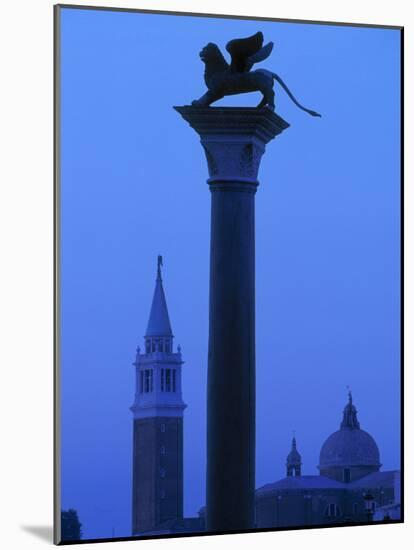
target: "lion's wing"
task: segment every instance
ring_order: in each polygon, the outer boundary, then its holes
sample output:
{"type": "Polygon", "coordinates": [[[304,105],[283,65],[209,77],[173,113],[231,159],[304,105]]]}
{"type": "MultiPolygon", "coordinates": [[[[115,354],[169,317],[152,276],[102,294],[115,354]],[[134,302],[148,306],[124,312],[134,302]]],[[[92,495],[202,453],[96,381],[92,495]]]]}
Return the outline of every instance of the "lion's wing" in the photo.
{"type": "Polygon", "coordinates": [[[249,58],[260,52],[263,44],[263,34],[259,32],[249,37],[238,39],[234,39],[228,42],[225,49],[230,53],[232,61],[231,62],[231,70],[238,72],[247,72],[254,63],[250,63],[249,58]]]}
{"type": "Polygon", "coordinates": [[[268,58],[272,51],[274,46],[273,42],[270,42],[267,44],[254,54],[248,57],[246,61],[247,71],[256,63],[260,62],[268,58]]]}

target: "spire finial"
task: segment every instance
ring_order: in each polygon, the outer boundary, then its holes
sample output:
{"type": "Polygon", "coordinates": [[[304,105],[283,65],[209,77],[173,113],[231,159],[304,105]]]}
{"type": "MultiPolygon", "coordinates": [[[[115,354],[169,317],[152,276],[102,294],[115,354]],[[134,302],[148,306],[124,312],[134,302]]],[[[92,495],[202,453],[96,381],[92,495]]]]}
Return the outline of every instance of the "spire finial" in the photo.
{"type": "Polygon", "coordinates": [[[349,404],[353,405],[352,404],[352,395],[351,390],[349,385],[346,386],[346,387],[348,391],[349,404]]]}
{"type": "Polygon", "coordinates": [[[163,265],[163,260],[162,255],[158,255],[157,262],[157,279],[162,280],[161,275],[161,268],[163,265]]]}

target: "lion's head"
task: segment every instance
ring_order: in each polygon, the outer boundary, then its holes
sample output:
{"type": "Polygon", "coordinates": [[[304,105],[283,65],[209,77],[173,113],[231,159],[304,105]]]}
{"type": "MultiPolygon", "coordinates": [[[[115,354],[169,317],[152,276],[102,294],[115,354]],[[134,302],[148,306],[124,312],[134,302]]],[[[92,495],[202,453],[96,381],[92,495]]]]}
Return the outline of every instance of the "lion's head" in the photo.
{"type": "Polygon", "coordinates": [[[205,63],[218,60],[218,59],[222,58],[222,55],[217,45],[213,43],[208,43],[200,52],[200,56],[201,60],[205,63]]]}

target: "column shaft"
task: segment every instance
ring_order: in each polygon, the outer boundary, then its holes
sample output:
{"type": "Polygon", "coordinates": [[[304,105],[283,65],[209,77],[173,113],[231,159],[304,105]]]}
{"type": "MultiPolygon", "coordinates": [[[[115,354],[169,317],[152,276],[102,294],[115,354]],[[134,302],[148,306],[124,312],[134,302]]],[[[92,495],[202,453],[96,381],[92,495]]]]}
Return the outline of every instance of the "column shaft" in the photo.
{"type": "Polygon", "coordinates": [[[204,108],[184,106],[175,108],[199,135],[205,152],[208,166],[211,202],[210,297],[207,407],[207,491],[206,530],[212,532],[254,529],[255,453],[255,251],[254,200],[261,157],[268,142],[290,125],[267,108],[204,108]]]}
{"type": "Polygon", "coordinates": [[[250,529],[254,527],[255,434],[255,247],[254,204],[256,184],[211,183],[211,241],[209,339],[207,405],[207,530],[214,531],[250,529]]]}

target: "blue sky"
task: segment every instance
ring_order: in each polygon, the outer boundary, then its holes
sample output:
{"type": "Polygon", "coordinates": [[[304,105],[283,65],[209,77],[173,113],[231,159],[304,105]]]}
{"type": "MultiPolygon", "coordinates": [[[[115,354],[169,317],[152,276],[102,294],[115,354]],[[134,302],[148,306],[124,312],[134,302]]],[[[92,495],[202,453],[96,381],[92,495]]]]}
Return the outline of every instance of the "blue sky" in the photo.
{"type": "MultiPolygon", "coordinates": [[[[182,346],[185,411],[185,515],[195,515],[204,502],[205,440],[210,199],[206,161],[197,136],[171,107],[186,104],[204,93],[203,69],[198,52],[208,42],[215,42],[223,49],[228,40],[262,31],[276,46],[270,58],[260,65],[281,75],[302,104],[323,113],[320,120],[299,111],[276,84],[276,111],[292,126],[269,144],[262,160],[256,203],[257,420],[257,487],[283,477],[293,429],[296,434],[305,474],[316,474],[320,447],[327,436],[338,428],[346,398],[346,385],[351,385],[362,428],[371,433],[379,445],[383,469],[399,469],[400,385],[400,288],[399,193],[400,171],[400,36],[397,30],[85,10],[64,8],[61,12],[61,279],[62,399],[62,507],[78,509],[86,538],[130,535],[132,417],[129,408],[133,401],[135,348],[142,344],[154,288],[157,254],[164,256],[164,283],[175,341],[182,346]]],[[[219,101],[225,105],[256,105],[260,98],[256,93],[219,101]]]]}

